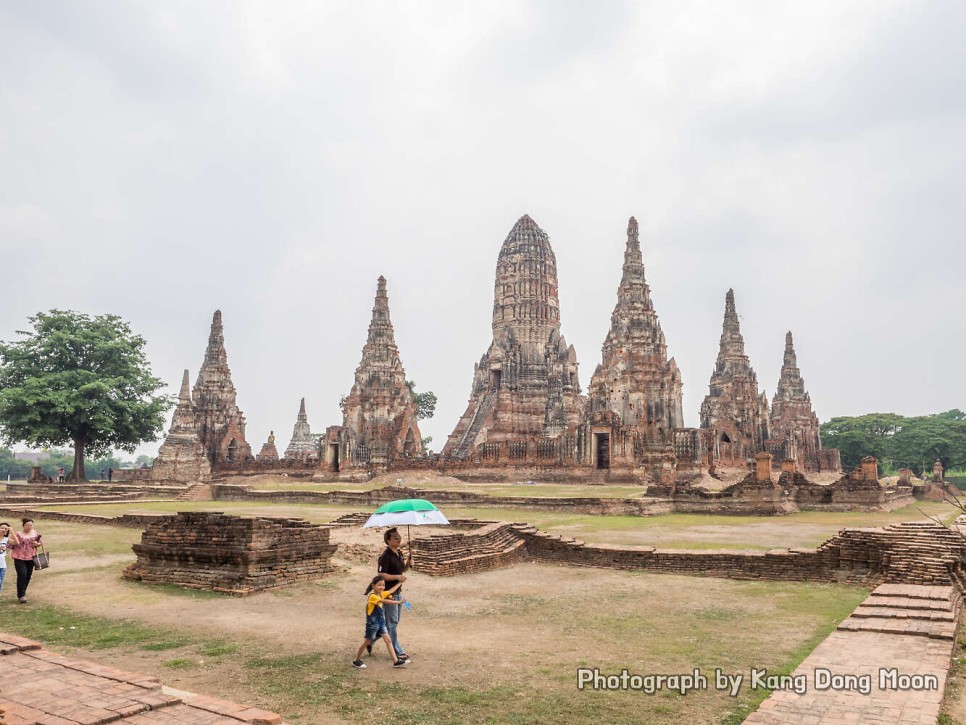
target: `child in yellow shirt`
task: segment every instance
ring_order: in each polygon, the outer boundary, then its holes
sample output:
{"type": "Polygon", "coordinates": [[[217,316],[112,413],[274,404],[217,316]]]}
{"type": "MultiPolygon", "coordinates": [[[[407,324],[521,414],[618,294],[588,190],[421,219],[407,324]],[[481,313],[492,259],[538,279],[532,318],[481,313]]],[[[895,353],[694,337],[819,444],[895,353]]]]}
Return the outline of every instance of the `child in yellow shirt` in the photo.
{"type": "Polygon", "coordinates": [[[383,639],[394,662],[394,667],[407,666],[409,659],[398,659],[388,633],[383,608],[384,601],[389,599],[391,603],[400,603],[399,600],[391,599],[393,593],[401,586],[402,582],[396,584],[387,591],[385,579],[380,575],[376,575],[373,579],[367,589],[366,622],[365,637],[358,650],[357,655],[351,664],[358,669],[363,669],[367,666],[361,659],[363,652],[377,639],[383,639]]]}

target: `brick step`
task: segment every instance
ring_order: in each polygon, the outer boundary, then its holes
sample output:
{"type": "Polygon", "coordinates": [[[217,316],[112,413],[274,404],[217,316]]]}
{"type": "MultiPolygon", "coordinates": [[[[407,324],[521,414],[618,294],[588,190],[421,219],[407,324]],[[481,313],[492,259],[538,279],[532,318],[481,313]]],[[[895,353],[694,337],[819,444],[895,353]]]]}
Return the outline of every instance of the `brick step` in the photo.
{"type": "Polygon", "coordinates": [[[934,621],[956,621],[957,617],[954,612],[945,610],[939,611],[934,611],[918,609],[905,609],[889,607],[868,606],[864,604],[857,607],[850,616],[857,617],[911,619],[934,621]]]}
{"type": "Polygon", "coordinates": [[[891,596],[930,600],[951,600],[956,594],[955,588],[948,585],[928,586],[887,583],[879,586],[872,592],[872,596],[891,596]]]}
{"type": "Polygon", "coordinates": [[[892,607],[900,609],[913,609],[927,611],[952,611],[954,602],[946,600],[927,600],[904,597],[880,597],[873,594],[863,602],[863,605],[886,607],[892,607]]]}
{"type": "Polygon", "coordinates": [[[850,616],[837,627],[838,631],[849,631],[856,632],[860,631],[928,637],[935,639],[954,640],[956,631],[956,622],[938,622],[926,620],[905,619],[854,618],[850,616]]]}

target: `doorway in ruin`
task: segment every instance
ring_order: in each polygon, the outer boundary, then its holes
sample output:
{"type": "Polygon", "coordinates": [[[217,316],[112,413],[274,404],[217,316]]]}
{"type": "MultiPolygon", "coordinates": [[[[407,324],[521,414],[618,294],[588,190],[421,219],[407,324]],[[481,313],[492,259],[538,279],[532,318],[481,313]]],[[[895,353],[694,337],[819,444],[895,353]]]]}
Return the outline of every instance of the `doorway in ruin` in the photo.
{"type": "Polygon", "coordinates": [[[491,389],[495,390],[499,390],[501,386],[502,378],[502,370],[498,369],[492,369],[490,379],[491,389]]]}
{"type": "Polygon", "coordinates": [[[338,473],[340,469],[339,456],[339,447],[338,443],[331,443],[329,446],[329,452],[331,460],[331,470],[338,473]]]}
{"type": "Polygon", "coordinates": [[[609,469],[610,465],[610,433],[595,433],[596,453],[596,467],[598,470],[609,469]]]}
{"type": "Polygon", "coordinates": [[[227,459],[230,463],[236,460],[238,448],[237,440],[234,437],[230,442],[227,449],[227,459]]]}

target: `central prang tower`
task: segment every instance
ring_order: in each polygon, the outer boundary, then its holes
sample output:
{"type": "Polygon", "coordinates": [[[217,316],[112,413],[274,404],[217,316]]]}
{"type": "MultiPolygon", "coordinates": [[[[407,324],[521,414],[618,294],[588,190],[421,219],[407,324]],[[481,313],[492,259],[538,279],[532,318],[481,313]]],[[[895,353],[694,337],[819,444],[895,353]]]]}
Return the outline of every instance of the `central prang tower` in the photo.
{"type": "Polygon", "coordinates": [[[492,324],[493,342],[474,368],[473,385],[468,407],[444,447],[443,456],[459,460],[468,458],[475,447],[486,442],[498,443],[557,437],[575,430],[583,414],[586,401],[580,394],[575,350],[561,336],[556,260],[547,235],[529,216],[525,215],[517,221],[504,242],[497,261],[492,324]]]}

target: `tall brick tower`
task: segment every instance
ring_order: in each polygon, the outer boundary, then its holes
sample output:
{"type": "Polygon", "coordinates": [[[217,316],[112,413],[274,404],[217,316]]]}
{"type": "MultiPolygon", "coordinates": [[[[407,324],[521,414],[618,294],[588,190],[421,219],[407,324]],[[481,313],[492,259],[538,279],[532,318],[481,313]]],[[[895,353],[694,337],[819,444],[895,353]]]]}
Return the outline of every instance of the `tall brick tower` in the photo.
{"type": "Polygon", "coordinates": [[[740,329],[733,290],[729,289],[726,295],[725,312],[718,356],[710,382],[710,389],[701,406],[701,427],[713,431],[712,454],[716,462],[725,465],[742,465],[745,460],[764,450],[765,442],[769,437],[768,400],[764,392],[759,392],[757,377],[745,352],[743,339],[740,329]]]}
{"type": "Polygon", "coordinates": [[[497,261],[492,324],[493,341],[474,369],[472,389],[468,407],[444,447],[442,455],[459,460],[467,458],[475,446],[486,441],[503,441],[540,436],[554,438],[577,427],[587,402],[580,394],[575,350],[561,336],[556,261],[548,236],[529,216],[525,215],[517,221],[504,242],[497,261]]]}
{"type": "Polygon", "coordinates": [[[212,465],[221,461],[241,461],[252,458],[251,448],[245,438],[245,417],[236,402],[236,391],[233,384],[225,350],[221,310],[216,310],[213,316],[205,357],[192,392],[198,435],[212,465]]]}
{"type": "Polygon", "coordinates": [[[771,435],[780,450],[781,459],[794,459],[801,471],[818,471],[825,467],[820,460],[828,457],[823,456],[818,417],[813,410],[810,397],[799,369],[791,331],[786,334],[784,356],[777,391],[773,398],[770,419],[771,435]]]}
{"type": "Polygon", "coordinates": [[[394,332],[390,317],[386,280],[382,275],[378,279],[377,290],[367,340],[363,348],[361,361],[355,372],[355,382],[343,405],[343,424],[340,436],[340,460],[345,467],[364,467],[384,471],[392,462],[402,458],[414,458],[422,455],[421,435],[416,418],[415,402],[406,382],[406,377],[394,336],[394,332]]]}
{"type": "Polygon", "coordinates": [[[674,359],[668,359],[666,341],[653,305],[645,276],[637,220],[632,216],[628,224],[622,276],[617,295],[617,302],[611,317],[611,326],[602,347],[602,363],[597,366],[588,391],[590,412],[611,411],[618,414],[623,426],[636,428],[643,433],[646,441],[653,444],[668,443],[672,429],[683,427],[682,385],[680,372],[674,359]]]}
{"type": "Polygon", "coordinates": [[[195,410],[190,391],[189,371],[185,369],[178,400],[169,431],[152,466],[150,478],[156,481],[172,481],[187,482],[209,480],[211,472],[211,465],[199,438],[195,410]]]}

